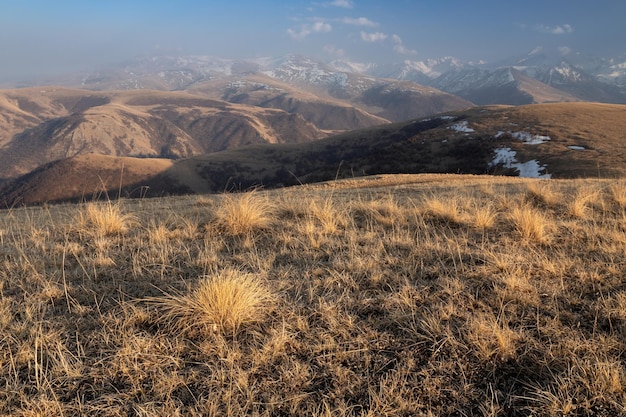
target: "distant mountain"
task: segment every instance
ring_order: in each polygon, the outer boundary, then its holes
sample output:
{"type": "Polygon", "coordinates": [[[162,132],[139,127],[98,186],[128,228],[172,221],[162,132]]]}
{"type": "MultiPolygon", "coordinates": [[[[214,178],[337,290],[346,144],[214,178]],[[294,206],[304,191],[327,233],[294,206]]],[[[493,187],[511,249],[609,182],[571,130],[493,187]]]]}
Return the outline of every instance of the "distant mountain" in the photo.
{"type": "Polygon", "coordinates": [[[479,105],[496,104],[502,104],[517,105],[550,102],[578,101],[578,98],[562,90],[554,88],[526,75],[517,69],[509,67],[492,70],[479,68],[457,70],[448,72],[432,81],[433,86],[459,96],[479,105]]]}
{"type": "Polygon", "coordinates": [[[82,199],[108,191],[108,196],[156,196],[166,194],[219,192],[230,189],[240,190],[255,186],[276,187],[383,173],[458,173],[491,174],[551,178],[605,177],[612,178],[626,176],[626,153],[623,146],[626,129],[626,105],[587,103],[560,103],[556,104],[537,104],[517,107],[503,106],[480,107],[345,133],[317,141],[295,144],[253,145],[172,161],[89,155],[80,155],[48,164],[29,174],[11,181],[0,189],[0,205],[5,206],[82,199]],[[103,183],[111,188],[103,190],[103,183]]]}
{"type": "MultiPolygon", "coordinates": [[[[501,103],[514,104],[537,103],[548,101],[576,100],[615,103],[626,103],[626,55],[612,58],[597,58],[580,54],[563,48],[552,50],[538,46],[527,54],[489,64],[482,61],[476,62],[466,62],[454,57],[447,57],[417,61],[407,61],[383,65],[346,63],[333,61],[333,64],[350,71],[387,78],[414,81],[424,85],[433,86],[444,91],[455,94],[470,100],[474,99],[476,104],[494,104],[501,103]],[[543,88],[547,91],[542,94],[525,94],[523,86],[519,89],[501,80],[503,76],[509,70],[515,70],[552,88],[552,90],[537,84],[532,88],[537,91],[543,88]]],[[[512,72],[514,79],[519,77],[512,72]]]]}
{"type": "Polygon", "coordinates": [[[298,114],[322,130],[331,132],[351,130],[389,122],[388,119],[376,116],[346,102],[328,97],[322,97],[260,74],[225,77],[199,84],[190,89],[192,93],[232,103],[251,105],[256,107],[280,109],[292,114],[298,114]]]}
{"type": "Polygon", "coordinates": [[[409,81],[397,81],[389,79],[383,79],[365,75],[340,71],[318,61],[296,55],[292,55],[275,61],[260,72],[277,81],[300,88],[324,98],[338,100],[377,116],[392,121],[400,121],[454,109],[465,108],[474,104],[453,95],[409,81]]]}
{"type": "Polygon", "coordinates": [[[457,58],[448,56],[442,58],[417,61],[406,60],[400,63],[374,66],[370,69],[369,73],[377,76],[402,80],[408,80],[427,85],[431,85],[431,81],[446,73],[464,68],[477,67],[484,63],[464,62],[457,58]]]}
{"type": "Polygon", "coordinates": [[[598,67],[598,62],[585,60],[575,55],[564,57],[552,57],[537,51],[521,60],[513,67],[529,76],[550,86],[566,92],[583,101],[592,101],[612,103],[626,103],[626,96],[618,84],[613,81],[619,80],[620,75],[615,75],[614,79],[610,80],[601,76],[602,66],[598,67]],[[596,71],[595,75],[588,71],[596,71]],[[584,66],[590,69],[585,71],[584,66]]]}

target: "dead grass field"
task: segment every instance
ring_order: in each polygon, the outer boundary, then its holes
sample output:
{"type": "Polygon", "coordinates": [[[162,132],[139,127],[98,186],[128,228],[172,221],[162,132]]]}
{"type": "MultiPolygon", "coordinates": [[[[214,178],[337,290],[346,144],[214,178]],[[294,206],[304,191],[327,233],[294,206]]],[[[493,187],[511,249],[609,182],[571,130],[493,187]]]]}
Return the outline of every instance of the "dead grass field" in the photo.
{"type": "Polygon", "coordinates": [[[282,416],[291,415],[314,416],[609,416],[626,415],[626,182],[622,180],[524,180],[515,178],[439,176],[386,176],[265,192],[28,208],[0,211],[0,414],[22,416],[282,416]]]}

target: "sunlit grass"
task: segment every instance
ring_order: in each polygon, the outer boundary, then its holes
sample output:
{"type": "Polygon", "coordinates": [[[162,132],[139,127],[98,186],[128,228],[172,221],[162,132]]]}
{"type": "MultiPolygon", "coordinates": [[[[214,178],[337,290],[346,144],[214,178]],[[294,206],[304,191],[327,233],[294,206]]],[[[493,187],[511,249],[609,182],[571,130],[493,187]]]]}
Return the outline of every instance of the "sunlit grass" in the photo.
{"type": "Polygon", "coordinates": [[[248,193],[41,207],[0,212],[0,415],[250,415],[266,417],[277,415],[403,416],[410,415],[624,415],[626,400],[626,368],[623,363],[626,305],[623,277],[626,234],[620,188],[609,181],[537,181],[495,178],[469,180],[459,185],[448,182],[414,183],[376,188],[307,187],[248,193]]]}

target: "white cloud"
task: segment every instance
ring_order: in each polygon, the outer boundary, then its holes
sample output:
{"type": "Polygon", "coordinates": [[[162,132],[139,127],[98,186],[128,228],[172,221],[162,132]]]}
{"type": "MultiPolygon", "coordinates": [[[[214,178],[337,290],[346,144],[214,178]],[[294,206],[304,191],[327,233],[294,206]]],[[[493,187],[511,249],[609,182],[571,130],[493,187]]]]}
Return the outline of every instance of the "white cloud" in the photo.
{"type": "Polygon", "coordinates": [[[417,53],[417,51],[410,49],[405,46],[400,44],[396,44],[393,48],[395,52],[405,55],[416,55],[417,53]]]}
{"type": "Polygon", "coordinates": [[[366,42],[376,42],[383,41],[389,37],[385,34],[380,32],[369,33],[362,31],[360,32],[361,38],[362,40],[366,42]]]}
{"type": "Polygon", "coordinates": [[[345,50],[338,48],[333,45],[327,45],[323,47],[324,51],[331,55],[338,56],[336,57],[341,57],[345,56],[345,50]]]}
{"type": "Polygon", "coordinates": [[[406,47],[403,42],[403,41],[400,36],[396,35],[398,34],[393,34],[391,38],[394,43],[395,44],[393,48],[395,52],[405,55],[416,55],[417,53],[416,51],[406,47]]]}
{"type": "Polygon", "coordinates": [[[347,17],[340,20],[343,23],[351,25],[362,26],[377,27],[378,23],[372,21],[364,17],[354,18],[347,17]]]}
{"type": "Polygon", "coordinates": [[[346,8],[350,9],[354,7],[354,3],[350,0],[334,0],[326,4],[329,6],[332,6],[337,7],[346,8]]]}
{"type": "Polygon", "coordinates": [[[302,25],[298,30],[288,29],[287,32],[292,38],[296,40],[300,40],[305,38],[309,35],[313,33],[327,33],[332,31],[332,26],[328,23],[321,21],[316,21],[312,25],[306,24],[302,25]]]}
{"type": "Polygon", "coordinates": [[[534,28],[540,32],[552,34],[557,35],[569,34],[574,32],[574,28],[568,24],[561,25],[553,26],[542,25],[538,25],[534,28]]]}
{"type": "Polygon", "coordinates": [[[311,32],[305,25],[298,30],[288,29],[287,32],[293,39],[298,40],[303,39],[308,36],[311,32]]]}
{"type": "Polygon", "coordinates": [[[327,33],[331,31],[332,31],[332,26],[328,23],[324,23],[326,22],[318,21],[320,22],[315,22],[312,27],[312,31],[314,32],[321,33],[327,33]]]}
{"type": "Polygon", "coordinates": [[[573,50],[569,47],[565,46],[562,46],[558,48],[559,52],[562,56],[566,56],[569,55],[572,51],[573,50]]]}

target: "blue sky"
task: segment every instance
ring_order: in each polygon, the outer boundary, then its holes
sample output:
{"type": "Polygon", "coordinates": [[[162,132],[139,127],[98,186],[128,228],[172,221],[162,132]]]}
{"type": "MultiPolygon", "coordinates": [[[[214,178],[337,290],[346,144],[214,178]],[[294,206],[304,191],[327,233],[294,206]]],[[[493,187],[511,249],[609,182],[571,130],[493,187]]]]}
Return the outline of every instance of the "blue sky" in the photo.
{"type": "Polygon", "coordinates": [[[467,0],[297,0],[293,1],[259,0],[219,1],[97,0],[0,0],[0,81],[33,75],[59,73],[124,61],[133,57],[160,54],[195,54],[239,58],[274,56],[296,53],[329,60],[335,57],[360,62],[393,62],[407,59],[416,60],[452,55],[462,59],[491,61],[523,54],[537,46],[616,56],[626,52],[626,1],[620,0],[527,0],[523,1],[467,0]]]}

